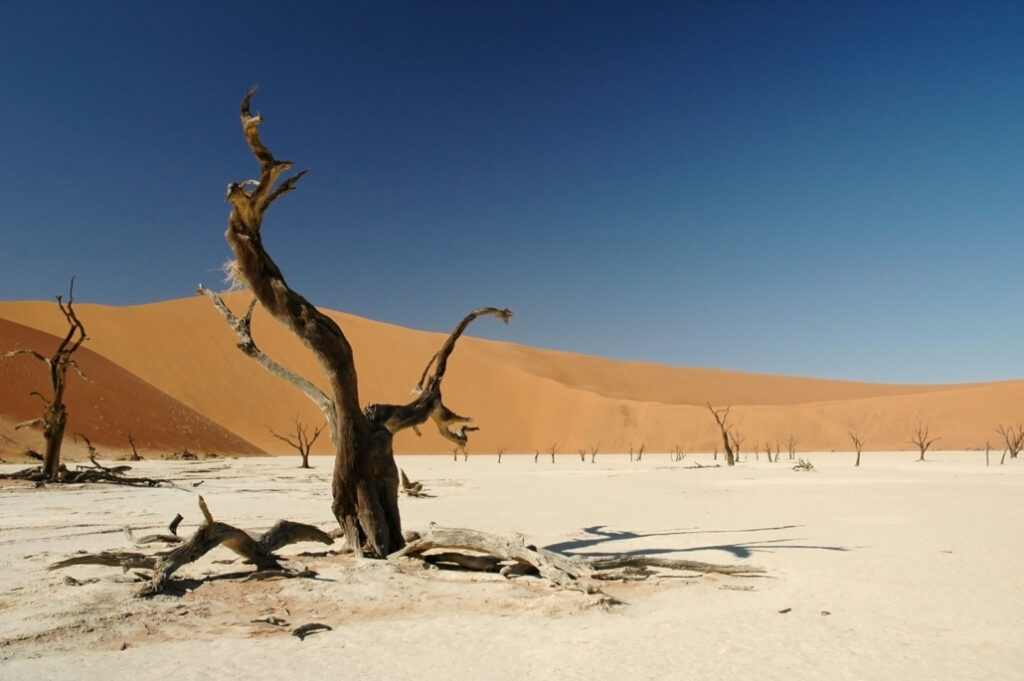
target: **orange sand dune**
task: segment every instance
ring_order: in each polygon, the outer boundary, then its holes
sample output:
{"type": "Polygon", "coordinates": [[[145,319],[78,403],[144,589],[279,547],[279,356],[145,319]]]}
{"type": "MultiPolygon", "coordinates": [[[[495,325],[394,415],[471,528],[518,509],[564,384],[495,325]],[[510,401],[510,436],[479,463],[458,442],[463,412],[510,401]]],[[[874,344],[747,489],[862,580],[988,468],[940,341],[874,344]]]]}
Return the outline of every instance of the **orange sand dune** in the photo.
{"type": "MultiPolygon", "coordinates": [[[[196,453],[262,453],[255,445],[235,435],[92,350],[82,347],[74,357],[89,381],[82,380],[73,369],[68,371],[65,398],[68,411],[67,444],[69,454],[81,453],[83,446],[75,446],[73,437],[80,432],[101,450],[111,447],[126,450],[130,433],[141,454],[188,449],[196,453]]],[[[41,417],[43,404],[31,391],[37,391],[48,398],[52,395],[47,366],[26,354],[0,360],[0,448],[16,454],[28,446],[41,451],[42,439],[39,429],[14,431],[14,424],[41,417]]],[[[58,347],[60,339],[47,333],[0,318],[0,356],[13,349],[34,349],[49,357],[58,347]]]]}
{"type": "MultiPolygon", "coordinates": [[[[997,441],[993,426],[1018,422],[1024,403],[1024,381],[957,385],[887,385],[662,366],[636,362],[621,362],[465,337],[455,350],[445,382],[445,401],[454,411],[474,417],[481,430],[471,436],[471,453],[548,451],[553,445],[562,454],[595,445],[605,452],[622,451],[645,444],[648,452],[667,451],[677,444],[686,450],[710,450],[718,445],[716,428],[703,404],[734,405],[733,416],[747,451],[796,437],[798,450],[851,449],[847,432],[854,427],[865,437],[867,449],[910,448],[909,437],[918,423],[927,423],[943,448],[984,447],[986,440],[997,441]]],[[[293,387],[267,373],[235,348],[235,337],[206,298],[199,297],[125,308],[81,304],[76,307],[90,335],[89,348],[263,450],[281,452],[288,448],[270,435],[269,428],[286,432],[297,417],[310,425],[323,421],[315,407],[293,387]]],[[[354,346],[362,402],[405,403],[426,362],[443,342],[444,334],[416,331],[331,311],[354,346]]],[[[324,386],[323,375],[311,354],[280,325],[257,309],[252,329],[259,346],[279,361],[324,386]]],[[[63,319],[53,302],[2,302],[0,316],[51,333],[64,333],[63,319]]],[[[398,452],[446,452],[452,447],[427,426],[421,439],[406,431],[395,440],[398,452]]],[[[235,292],[225,299],[240,312],[249,295],[235,292]]],[[[324,453],[330,448],[324,437],[316,449],[324,453]]],[[[497,324],[486,317],[475,324],[497,324]]]]}

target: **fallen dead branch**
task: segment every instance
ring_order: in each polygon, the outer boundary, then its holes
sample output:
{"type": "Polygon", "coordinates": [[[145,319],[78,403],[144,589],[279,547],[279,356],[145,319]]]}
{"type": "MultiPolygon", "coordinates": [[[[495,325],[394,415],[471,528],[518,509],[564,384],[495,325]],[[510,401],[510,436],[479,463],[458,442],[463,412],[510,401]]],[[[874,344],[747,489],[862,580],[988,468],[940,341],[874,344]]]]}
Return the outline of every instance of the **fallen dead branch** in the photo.
{"type": "Polygon", "coordinates": [[[404,494],[410,496],[424,496],[424,485],[420,482],[411,482],[403,469],[399,469],[400,475],[400,491],[404,494]]]}
{"type": "Polygon", "coordinates": [[[22,480],[34,482],[38,485],[49,483],[71,484],[92,483],[99,483],[146,487],[154,487],[162,485],[174,485],[170,480],[126,476],[125,471],[130,470],[130,466],[118,466],[111,468],[104,467],[92,459],[93,466],[78,465],[72,470],[64,464],[59,465],[56,479],[50,479],[42,466],[28,468],[8,474],[0,474],[0,479],[22,480]]]}
{"type": "Polygon", "coordinates": [[[132,467],[127,465],[119,465],[111,467],[102,466],[96,459],[97,451],[88,438],[80,433],[76,433],[75,439],[82,439],[88,448],[90,465],[78,465],[72,470],[62,463],[58,465],[55,477],[48,474],[44,465],[23,469],[13,473],[0,475],[0,479],[26,480],[40,485],[50,482],[69,484],[84,483],[101,483],[148,487],[174,484],[168,480],[139,477],[129,477],[125,475],[132,467]]]}
{"type": "Polygon", "coordinates": [[[507,577],[522,575],[537,575],[558,587],[592,593],[600,591],[594,582],[612,580],[642,580],[657,574],[659,570],[680,571],[701,574],[713,573],[740,576],[763,574],[764,570],[755,566],[721,565],[694,561],[625,554],[604,555],[595,557],[568,556],[526,544],[522,534],[491,534],[463,528],[447,528],[432,524],[424,535],[411,541],[402,549],[390,555],[388,560],[396,560],[404,557],[420,559],[432,564],[501,574],[507,577]]]}
{"type": "MultiPolygon", "coordinates": [[[[275,555],[275,551],[289,544],[306,541],[316,541],[330,545],[334,540],[326,533],[311,525],[282,520],[257,538],[228,524],[215,521],[201,495],[198,503],[205,520],[190,538],[169,551],[146,554],[130,551],[106,551],[98,553],[77,555],[49,566],[50,570],[81,564],[95,564],[121,567],[126,570],[139,568],[153,570],[148,582],[136,594],[144,597],[161,593],[167,588],[171,577],[179,568],[198,559],[217,546],[223,545],[256,566],[256,572],[244,576],[264,573],[268,576],[293,577],[309,576],[313,574],[303,566],[286,565],[275,555]]],[[[171,525],[171,535],[154,535],[142,538],[138,543],[152,541],[166,541],[175,536],[176,520],[171,525]]]]}

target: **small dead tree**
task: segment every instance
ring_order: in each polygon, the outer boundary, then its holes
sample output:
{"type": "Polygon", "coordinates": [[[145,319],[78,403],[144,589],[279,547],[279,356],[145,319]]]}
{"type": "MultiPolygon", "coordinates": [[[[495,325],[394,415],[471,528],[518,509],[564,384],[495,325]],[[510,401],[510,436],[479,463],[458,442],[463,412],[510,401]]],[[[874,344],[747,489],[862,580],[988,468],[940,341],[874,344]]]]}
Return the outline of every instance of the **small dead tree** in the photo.
{"type": "Polygon", "coordinates": [[[634,461],[634,455],[635,457],[635,461],[640,462],[644,453],[646,447],[645,443],[641,443],[638,448],[634,449],[634,448],[631,444],[629,453],[630,455],[630,461],[634,461]]]}
{"type": "MultiPolygon", "coordinates": [[[[720,432],[725,450],[726,462],[728,466],[733,466],[736,462],[736,454],[733,445],[728,421],[731,405],[723,408],[715,409],[709,402],[705,404],[714,418],[720,432]]],[[[716,447],[715,459],[717,459],[717,449],[716,447]]]]}
{"type": "Polygon", "coordinates": [[[595,463],[596,457],[597,452],[598,454],[599,448],[599,444],[594,445],[589,448],[590,457],[590,461],[592,464],[595,463]]]}
{"type": "Polygon", "coordinates": [[[585,448],[578,448],[577,452],[580,458],[581,462],[585,462],[586,461],[586,457],[587,451],[585,448]]]}
{"type": "Polygon", "coordinates": [[[742,444],[746,438],[740,432],[733,429],[730,433],[730,437],[735,458],[738,462],[742,444]]]}
{"type": "Polygon", "coordinates": [[[856,452],[855,467],[859,467],[861,458],[861,453],[863,448],[864,442],[863,438],[855,428],[847,432],[850,437],[856,452]]]}
{"type": "Polygon", "coordinates": [[[496,449],[498,464],[499,462],[500,465],[502,456],[506,450],[505,449],[505,448],[500,447],[496,449]]]}
{"type": "Polygon", "coordinates": [[[1024,447],[1024,424],[1011,425],[1007,427],[1001,424],[994,429],[1003,438],[1005,446],[1005,451],[1008,452],[1011,459],[1015,459],[1024,447]]]}
{"type": "Polygon", "coordinates": [[[138,452],[135,442],[131,434],[129,432],[128,437],[129,443],[132,450],[132,454],[129,460],[134,461],[139,461],[143,460],[142,456],[138,452]]]}
{"type": "Polygon", "coordinates": [[[261,231],[265,212],[280,197],[293,191],[306,170],[279,182],[293,162],[276,159],[260,138],[261,115],[249,111],[255,88],[244,96],[239,109],[243,134],[260,167],[260,179],[229,184],[226,198],[232,207],[225,236],[236,258],[227,269],[236,281],[249,289],[270,315],[296,335],[315,355],[329,380],[330,396],[302,377],[274,362],[255,346],[249,329],[253,302],[244,318],[235,317],[217,296],[202,288],[238,335],[240,349],[271,372],[291,382],[315,402],[324,413],[335,451],[332,487],[332,511],[344,532],[348,546],[360,557],[365,542],[376,556],[384,557],[404,546],[398,502],[399,474],[393,455],[393,435],[404,428],[415,428],[431,418],[442,436],[460,446],[466,445],[468,427],[451,427],[472,420],[455,414],[442,403],[441,385],[450,355],[459,337],[475,319],[488,314],[507,322],[513,314],[508,309],[480,308],[463,317],[421,374],[416,400],[403,405],[373,404],[361,409],[353,349],[339,325],[288,285],[281,270],[264,248],[261,231]]]}
{"type": "Polygon", "coordinates": [[[683,450],[683,449],[679,444],[675,444],[673,448],[670,453],[670,460],[673,462],[682,462],[686,455],[683,450]]]}
{"type": "Polygon", "coordinates": [[[929,438],[929,426],[919,422],[916,428],[910,442],[919,448],[920,455],[918,461],[925,461],[925,455],[930,446],[936,441],[941,438],[937,437],[933,438],[929,438]]]}
{"type": "Polygon", "coordinates": [[[45,443],[42,466],[39,472],[38,480],[57,481],[60,473],[60,456],[68,415],[64,400],[67,371],[72,367],[83,380],[89,381],[72,356],[87,338],[85,330],[73,307],[73,297],[74,277],[69,284],[68,298],[66,304],[60,294],[56,296],[58,306],[68,324],[68,331],[52,355],[48,357],[35,350],[21,349],[9,351],[4,357],[9,358],[21,355],[27,355],[47,365],[50,380],[51,394],[49,399],[37,391],[30,392],[44,403],[43,417],[17,424],[16,429],[34,426],[42,426],[45,443]]]}
{"type": "Polygon", "coordinates": [[[312,436],[309,434],[307,425],[303,423],[297,415],[294,422],[294,437],[290,435],[282,435],[274,431],[272,427],[268,427],[272,435],[297,450],[301,458],[301,468],[310,468],[309,461],[310,450],[324,429],[324,425],[314,428],[312,436]]]}
{"type": "Polygon", "coordinates": [[[557,452],[557,442],[550,444],[549,450],[549,454],[551,458],[551,463],[555,463],[555,459],[557,452]]]}
{"type": "Polygon", "coordinates": [[[791,434],[787,440],[787,448],[789,460],[795,460],[796,442],[797,442],[794,436],[791,434]]]}

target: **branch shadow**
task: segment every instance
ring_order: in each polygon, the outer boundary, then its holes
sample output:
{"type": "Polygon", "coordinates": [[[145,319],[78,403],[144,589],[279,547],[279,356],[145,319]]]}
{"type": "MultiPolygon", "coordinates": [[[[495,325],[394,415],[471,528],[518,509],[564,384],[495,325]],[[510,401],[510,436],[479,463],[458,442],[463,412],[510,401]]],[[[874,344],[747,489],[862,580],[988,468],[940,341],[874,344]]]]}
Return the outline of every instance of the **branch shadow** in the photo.
{"type": "Polygon", "coordinates": [[[714,544],[686,547],[670,547],[614,551],[605,545],[617,542],[656,537],[672,537],[703,534],[741,534],[790,530],[804,527],[800,525],[788,525],[728,530],[704,530],[690,529],[645,533],[608,529],[604,524],[582,528],[583,538],[555,543],[544,547],[550,551],[568,556],[587,556],[594,557],[618,555],[641,555],[650,556],[674,553],[685,553],[705,551],[722,551],[740,559],[746,559],[759,552],[769,552],[782,549],[796,549],[847,552],[849,547],[787,543],[801,541],[803,539],[791,537],[742,542],[714,544]],[[587,550],[601,547],[605,550],[587,550]]]}

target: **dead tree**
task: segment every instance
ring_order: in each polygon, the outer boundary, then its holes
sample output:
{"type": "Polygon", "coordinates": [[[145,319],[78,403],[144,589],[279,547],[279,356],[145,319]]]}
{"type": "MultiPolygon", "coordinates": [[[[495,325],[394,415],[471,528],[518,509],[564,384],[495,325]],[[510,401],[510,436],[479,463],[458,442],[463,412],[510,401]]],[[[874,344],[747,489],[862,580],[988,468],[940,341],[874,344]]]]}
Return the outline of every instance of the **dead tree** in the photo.
{"type": "Polygon", "coordinates": [[[929,426],[919,423],[910,442],[919,448],[920,454],[918,461],[925,461],[925,456],[926,452],[932,444],[940,438],[929,438],[929,426]]]}
{"type": "Polygon", "coordinates": [[[861,453],[863,448],[864,442],[863,438],[855,428],[847,432],[854,446],[856,454],[855,467],[859,467],[861,458],[861,453]]]}
{"type": "Polygon", "coordinates": [[[594,445],[589,448],[590,456],[591,457],[590,461],[592,464],[595,463],[596,457],[597,452],[598,454],[600,442],[596,445],[594,445]]]}
{"type": "Polygon", "coordinates": [[[324,429],[323,425],[314,428],[312,436],[309,434],[307,426],[296,416],[294,424],[294,439],[290,436],[282,435],[274,431],[272,427],[268,427],[272,435],[297,450],[301,458],[301,468],[310,468],[309,461],[310,450],[324,429]]]}
{"type": "Polygon", "coordinates": [[[132,450],[132,454],[129,460],[134,461],[139,461],[143,460],[142,456],[138,452],[135,442],[131,434],[129,432],[128,437],[129,444],[132,450]]]}
{"type": "Polygon", "coordinates": [[[738,461],[742,445],[746,438],[740,434],[740,432],[733,429],[730,432],[730,437],[734,454],[734,458],[738,461]]]}
{"type": "Polygon", "coordinates": [[[87,338],[85,330],[73,307],[73,295],[74,277],[69,284],[68,298],[66,304],[60,294],[56,296],[57,303],[69,326],[68,331],[53,354],[48,357],[35,350],[19,349],[5,353],[7,358],[22,355],[30,356],[47,365],[52,395],[48,398],[37,391],[31,392],[44,403],[43,417],[17,424],[16,428],[42,426],[45,443],[42,466],[38,476],[40,480],[57,481],[60,471],[60,456],[68,415],[64,400],[67,371],[72,367],[83,380],[89,380],[81,370],[72,356],[87,338]]]}
{"type": "Polygon", "coordinates": [[[280,196],[293,191],[304,170],[280,182],[282,175],[292,167],[292,162],[277,159],[260,139],[259,128],[263,116],[249,112],[253,88],[242,100],[240,110],[243,134],[260,167],[260,179],[230,184],[226,196],[232,207],[225,236],[236,258],[228,269],[240,283],[249,288],[266,310],[304,343],[313,352],[328,377],[330,397],[315,386],[269,359],[253,344],[249,328],[252,305],[246,317],[236,318],[204,288],[240,338],[239,348],[273,373],[301,388],[324,412],[335,450],[332,511],[344,531],[349,547],[361,557],[364,540],[375,555],[383,557],[404,546],[398,503],[399,472],[392,451],[393,434],[405,428],[414,428],[432,418],[442,436],[462,447],[467,442],[466,427],[451,429],[453,423],[470,421],[449,410],[442,402],[441,385],[451,351],[467,326],[479,316],[488,315],[507,321],[513,314],[508,310],[481,307],[463,318],[425,368],[420,380],[417,398],[405,405],[373,404],[361,409],[352,347],[339,325],[289,286],[277,264],[263,247],[261,230],[265,212],[280,196]]]}
{"type": "Polygon", "coordinates": [[[500,465],[502,456],[505,452],[505,448],[501,447],[500,447],[496,449],[496,450],[498,462],[500,465]]]}
{"type": "Polygon", "coordinates": [[[585,462],[586,458],[586,454],[587,452],[585,448],[578,448],[577,452],[580,458],[581,462],[585,462]]]}
{"type": "MultiPolygon", "coordinates": [[[[730,432],[730,427],[728,423],[728,419],[731,406],[727,406],[723,408],[716,409],[708,402],[706,406],[712,414],[720,431],[725,450],[726,462],[728,466],[733,466],[736,462],[736,457],[730,432]]],[[[717,448],[715,458],[717,459],[717,448]]]]}
{"type": "Polygon", "coordinates": [[[796,438],[791,434],[787,440],[787,449],[789,457],[789,460],[794,460],[795,456],[796,444],[796,438]]]}
{"type": "Polygon", "coordinates": [[[555,463],[556,459],[557,449],[557,442],[550,444],[549,453],[552,463],[555,463]]]}
{"type": "Polygon", "coordinates": [[[1013,425],[1006,427],[1000,424],[995,430],[1003,438],[1005,445],[1005,451],[1008,452],[1011,459],[1015,459],[1024,447],[1024,424],[1013,425]]]}
{"type": "Polygon", "coordinates": [[[682,462],[686,455],[682,448],[676,443],[670,453],[670,460],[673,462],[682,462]]]}

